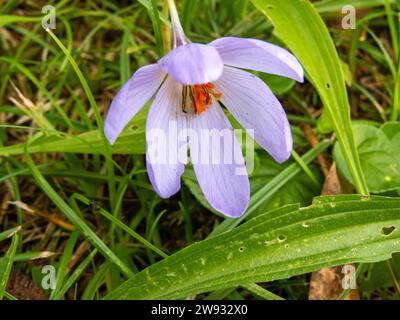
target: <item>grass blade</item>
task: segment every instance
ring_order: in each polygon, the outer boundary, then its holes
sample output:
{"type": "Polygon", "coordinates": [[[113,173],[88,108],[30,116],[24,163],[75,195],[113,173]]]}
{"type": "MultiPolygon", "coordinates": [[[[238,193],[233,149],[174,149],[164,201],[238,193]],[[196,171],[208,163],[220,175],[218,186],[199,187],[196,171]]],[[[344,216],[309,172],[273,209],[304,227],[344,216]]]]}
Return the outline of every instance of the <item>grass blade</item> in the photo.
{"type": "Polygon", "coordinates": [[[108,182],[111,208],[113,209],[114,205],[115,195],[115,176],[114,169],[111,157],[111,153],[110,146],[107,140],[104,132],[103,121],[98,107],[93,95],[87,82],[85,78],[71,54],[68,50],[57,37],[50,29],[45,29],[50,35],[63,52],[73,68],[81,83],[84,91],[87,97],[95,116],[98,128],[102,139],[104,152],[106,160],[107,172],[109,178],[108,182]]]}
{"type": "Polygon", "coordinates": [[[0,300],[2,300],[5,294],[5,292],[13,263],[14,259],[18,246],[20,238],[20,236],[18,232],[13,235],[12,239],[11,244],[5,255],[0,261],[0,300]]]}
{"type": "MultiPolygon", "coordinates": [[[[133,275],[132,271],[117,257],[113,251],[108,248],[105,244],[71,207],[63,200],[42,175],[35,165],[27,151],[25,152],[25,158],[28,165],[37,184],[61,211],[82,233],[87,240],[102,253],[104,257],[108,259],[118,266],[123,273],[128,277],[133,275]]],[[[27,146],[26,150],[28,150],[27,146]]]]}
{"type": "Polygon", "coordinates": [[[310,80],[317,90],[326,110],[330,116],[335,133],[338,141],[344,151],[346,163],[353,178],[357,192],[363,195],[368,195],[369,193],[360,162],[355,143],[351,125],[350,110],[344,77],[339,57],[326,25],[313,6],[310,1],[292,0],[252,0],[253,4],[271,20],[276,32],[292,51],[302,64],[310,80]],[[302,32],[297,31],[301,25],[302,32]]]}

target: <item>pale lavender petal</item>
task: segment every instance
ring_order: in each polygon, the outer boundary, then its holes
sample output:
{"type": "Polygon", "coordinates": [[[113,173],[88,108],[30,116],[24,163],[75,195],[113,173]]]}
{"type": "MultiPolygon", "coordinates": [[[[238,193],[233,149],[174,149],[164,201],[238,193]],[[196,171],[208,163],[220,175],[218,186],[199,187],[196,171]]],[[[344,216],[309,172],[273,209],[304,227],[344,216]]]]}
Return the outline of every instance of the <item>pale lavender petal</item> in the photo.
{"type": "Polygon", "coordinates": [[[105,135],[111,144],[113,144],[126,125],[134,116],[156,92],[165,77],[165,73],[155,64],[145,66],[137,70],[129,81],[125,83],[113,100],[107,114],[104,126],[105,135]]]}
{"type": "Polygon", "coordinates": [[[288,51],[278,46],[261,40],[231,37],[225,37],[213,41],[209,45],[213,46],[218,50],[225,65],[254,70],[272,74],[284,76],[303,83],[304,73],[303,68],[295,56],[288,51]]]}
{"type": "Polygon", "coordinates": [[[284,110],[277,98],[263,81],[254,75],[239,69],[225,66],[223,75],[219,81],[215,82],[215,91],[222,94],[221,101],[241,125],[246,128],[260,146],[264,148],[277,162],[281,163],[285,161],[290,157],[293,145],[292,137],[289,123],[284,110]],[[254,135],[250,130],[254,130],[254,135]]]}
{"type": "Polygon", "coordinates": [[[198,182],[206,198],[212,207],[218,211],[229,217],[238,217],[242,215],[248,206],[250,192],[249,183],[240,146],[237,141],[229,122],[218,103],[214,103],[207,111],[199,115],[195,115],[188,117],[189,130],[189,142],[190,156],[198,182]]]}
{"type": "Polygon", "coordinates": [[[184,165],[187,161],[187,122],[185,114],[180,110],[180,98],[182,87],[171,78],[167,78],[157,94],[150,108],[146,125],[146,143],[147,147],[146,152],[147,167],[149,178],[155,190],[161,198],[167,198],[173,195],[179,191],[181,184],[181,176],[184,170],[184,165]]]}
{"type": "Polygon", "coordinates": [[[223,71],[223,63],[218,52],[214,47],[196,43],[191,43],[185,45],[179,46],[158,61],[158,64],[161,69],[177,81],[184,85],[201,84],[215,81],[220,77],[223,71]]]}

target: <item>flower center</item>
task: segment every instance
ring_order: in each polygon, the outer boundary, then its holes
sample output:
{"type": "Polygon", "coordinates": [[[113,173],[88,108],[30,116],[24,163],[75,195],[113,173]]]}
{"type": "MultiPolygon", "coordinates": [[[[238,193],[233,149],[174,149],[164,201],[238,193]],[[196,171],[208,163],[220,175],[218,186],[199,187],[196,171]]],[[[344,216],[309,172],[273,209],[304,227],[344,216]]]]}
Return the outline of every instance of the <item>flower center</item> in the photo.
{"type": "Polygon", "coordinates": [[[190,109],[188,110],[196,114],[200,114],[206,111],[208,107],[212,104],[212,97],[218,100],[220,99],[222,94],[214,91],[214,84],[210,83],[205,84],[189,86],[183,86],[182,93],[182,111],[186,113],[188,112],[187,106],[189,103],[190,109]]]}

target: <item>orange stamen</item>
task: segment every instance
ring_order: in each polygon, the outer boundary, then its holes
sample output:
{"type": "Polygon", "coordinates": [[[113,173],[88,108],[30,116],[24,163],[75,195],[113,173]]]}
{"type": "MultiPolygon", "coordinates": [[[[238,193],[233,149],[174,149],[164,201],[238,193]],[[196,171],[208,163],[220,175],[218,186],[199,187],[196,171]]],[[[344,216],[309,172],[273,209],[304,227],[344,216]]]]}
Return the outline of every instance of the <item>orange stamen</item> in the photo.
{"type": "Polygon", "coordinates": [[[212,97],[219,100],[223,94],[214,92],[214,84],[210,83],[200,85],[194,85],[189,88],[189,96],[192,101],[190,107],[192,111],[196,114],[200,114],[206,111],[208,107],[212,104],[212,97]]]}

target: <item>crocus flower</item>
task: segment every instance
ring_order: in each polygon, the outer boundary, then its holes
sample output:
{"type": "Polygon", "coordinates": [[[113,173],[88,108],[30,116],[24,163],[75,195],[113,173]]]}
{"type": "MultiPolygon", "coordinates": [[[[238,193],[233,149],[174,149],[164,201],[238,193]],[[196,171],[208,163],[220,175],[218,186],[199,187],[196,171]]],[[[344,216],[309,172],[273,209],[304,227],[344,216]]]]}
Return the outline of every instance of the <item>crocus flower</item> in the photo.
{"type": "MultiPolygon", "coordinates": [[[[222,108],[221,103],[244,128],[248,129],[254,140],[272,156],[279,163],[286,161],[290,156],[292,149],[292,137],[289,123],[283,108],[268,86],[260,79],[253,74],[241,69],[248,69],[282,76],[303,82],[303,70],[297,59],[286,50],[270,43],[258,40],[232,37],[219,38],[207,44],[191,43],[184,34],[173,0],[169,0],[174,39],[174,48],[156,63],[142,67],[136,71],[132,77],[120,90],[112,102],[105,121],[105,133],[110,143],[114,143],[118,135],[137,112],[154,96],[147,118],[146,129],[147,149],[146,153],[148,176],[155,190],[161,198],[167,198],[177,193],[181,186],[181,178],[187,159],[180,157],[172,157],[172,161],[162,162],[152,161],[150,148],[163,154],[175,150],[176,146],[190,149],[190,157],[204,153],[226,152],[222,146],[210,146],[208,150],[201,149],[197,140],[189,138],[179,139],[176,133],[158,141],[150,141],[149,132],[154,129],[168,131],[170,121],[174,122],[179,132],[190,130],[195,133],[202,139],[204,130],[228,130],[232,137],[234,150],[240,149],[231,126],[222,108]]],[[[213,208],[229,217],[239,217],[248,207],[250,193],[248,174],[237,174],[237,163],[215,163],[211,161],[203,163],[192,161],[195,174],[204,195],[213,208]]],[[[244,163],[243,157],[240,151],[240,161],[244,163]]]]}

